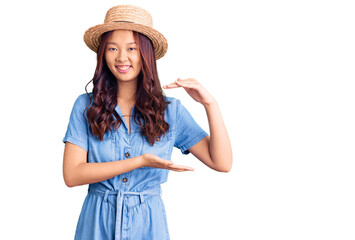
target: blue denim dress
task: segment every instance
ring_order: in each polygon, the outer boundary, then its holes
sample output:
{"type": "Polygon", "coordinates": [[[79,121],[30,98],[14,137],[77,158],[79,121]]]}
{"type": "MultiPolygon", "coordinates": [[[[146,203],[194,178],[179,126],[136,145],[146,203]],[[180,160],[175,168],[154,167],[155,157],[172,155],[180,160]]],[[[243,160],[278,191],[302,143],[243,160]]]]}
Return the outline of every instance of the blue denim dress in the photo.
{"type": "MultiPolygon", "coordinates": [[[[165,210],[161,195],[161,184],[167,181],[169,170],[149,167],[142,167],[101,182],[89,184],[88,193],[84,201],[75,232],[75,239],[80,240],[162,240],[169,239],[169,234],[165,210]]],[[[140,128],[131,117],[131,133],[130,135],[118,104],[114,110],[121,116],[123,121],[120,127],[112,132],[108,131],[104,136],[103,141],[99,141],[92,133],[89,125],[83,115],[84,110],[89,103],[89,98],[86,93],[79,96],[75,102],[71,113],[68,127],[63,142],[71,142],[87,151],[87,161],[99,163],[127,159],[147,153],[152,153],[164,159],[170,160],[172,151],[174,146],[180,149],[183,154],[189,154],[188,149],[208,135],[195,121],[179,100],[166,96],[166,100],[170,102],[165,112],[165,120],[170,124],[170,129],[165,135],[158,138],[153,147],[149,144],[146,138],[140,134],[140,128]]]]}

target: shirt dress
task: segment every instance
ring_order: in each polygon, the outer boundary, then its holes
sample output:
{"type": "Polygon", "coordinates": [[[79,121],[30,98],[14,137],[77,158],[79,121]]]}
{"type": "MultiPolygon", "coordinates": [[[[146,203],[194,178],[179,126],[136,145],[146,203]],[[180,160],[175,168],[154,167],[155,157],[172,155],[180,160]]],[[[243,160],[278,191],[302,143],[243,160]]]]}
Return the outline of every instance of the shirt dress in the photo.
{"type": "MultiPolygon", "coordinates": [[[[89,184],[88,191],[79,217],[75,234],[76,240],[162,240],[169,239],[169,235],[165,209],[161,196],[161,184],[167,181],[169,170],[149,167],[141,167],[98,183],[89,184]]],[[[178,99],[170,97],[165,97],[170,103],[165,112],[165,120],[170,124],[170,129],[165,135],[158,137],[154,145],[150,145],[146,137],[142,136],[140,132],[140,126],[135,123],[131,116],[131,133],[129,134],[127,126],[118,104],[115,110],[122,119],[122,123],[117,130],[109,131],[104,135],[103,141],[99,141],[97,137],[93,135],[89,124],[82,114],[90,101],[86,93],[77,98],[72,109],[68,126],[63,142],[71,142],[87,151],[87,162],[105,162],[121,160],[139,156],[145,153],[154,154],[164,159],[171,160],[173,147],[179,148],[183,154],[189,154],[188,149],[208,135],[194,120],[191,115],[178,99]]]]}

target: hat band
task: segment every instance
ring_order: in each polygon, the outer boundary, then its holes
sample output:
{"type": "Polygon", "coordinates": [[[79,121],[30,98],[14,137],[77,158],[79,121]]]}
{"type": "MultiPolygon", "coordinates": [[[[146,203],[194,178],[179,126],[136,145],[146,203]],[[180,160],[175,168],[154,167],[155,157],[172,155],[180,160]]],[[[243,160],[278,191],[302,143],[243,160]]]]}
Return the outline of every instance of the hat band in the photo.
{"type": "Polygon", "coordinates": [[[115,21],[113,22],[118,22],[129,23],[133,23],[135,22],[127,21],[115,21]]]}

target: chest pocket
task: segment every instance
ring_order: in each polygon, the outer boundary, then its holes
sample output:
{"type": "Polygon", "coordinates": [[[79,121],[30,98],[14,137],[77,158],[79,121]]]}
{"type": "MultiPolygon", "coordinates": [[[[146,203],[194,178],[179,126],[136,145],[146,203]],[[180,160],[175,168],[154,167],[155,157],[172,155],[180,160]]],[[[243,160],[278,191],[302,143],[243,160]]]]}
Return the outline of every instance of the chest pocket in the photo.
{"type": "Polygon", "coordinates": [[[142,154],[146,153],[150,153],[158,156],[163,159],[170,160],[170,156],[172,151],[173,144],[172,143],[172,132],[170,129],[165,135],[158,137],[157,138],[153,146],[149,143],[146,136],[143,137],[143,143],[144,141],[142,152],[142,154]]]}

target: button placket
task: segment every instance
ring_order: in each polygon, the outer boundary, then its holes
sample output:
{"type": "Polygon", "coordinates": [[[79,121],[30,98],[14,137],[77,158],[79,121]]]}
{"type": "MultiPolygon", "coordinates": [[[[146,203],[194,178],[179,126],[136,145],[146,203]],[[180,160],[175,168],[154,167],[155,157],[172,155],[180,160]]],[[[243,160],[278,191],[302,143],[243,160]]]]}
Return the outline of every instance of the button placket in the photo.
{"type": "Polygon", "coordinates": [[[124,156],[125,158],[129,158],[131,154],[130,153],[130,148],[129,147],[125,147],[124,150],[124,156]]]}
{"type": "MultiPolygon", "coordinates": [[[[127,159],[131,157],[131,151],[130,147],[125,147],[124,150],[124,158],[127,159]]],[[[125,185],[128,181],[128,173],[126,173],[122,176],[122,178],[123,176],[122,181],[125,185]]],[[[128,185],[126,185],[125,189],[127,189],[128,185]]]]}

